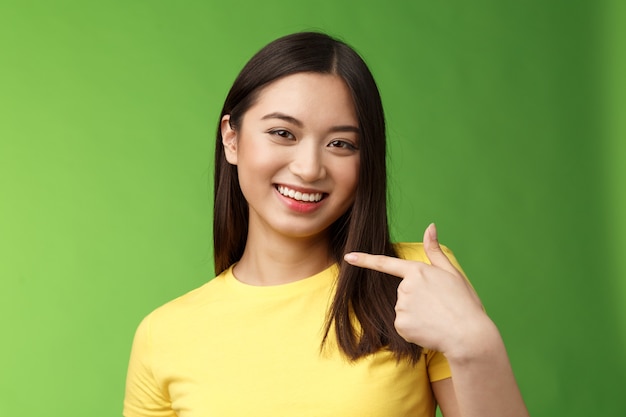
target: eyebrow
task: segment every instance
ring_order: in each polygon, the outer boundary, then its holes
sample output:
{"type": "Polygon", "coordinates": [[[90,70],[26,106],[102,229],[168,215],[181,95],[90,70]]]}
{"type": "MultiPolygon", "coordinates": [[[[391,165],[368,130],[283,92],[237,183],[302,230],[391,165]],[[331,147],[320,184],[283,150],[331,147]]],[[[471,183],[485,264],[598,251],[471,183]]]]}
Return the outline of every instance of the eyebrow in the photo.
{"type": "MultiPolygon", "coordinates": [[[[294,125],[300,128],[304,127],[303,122],[293,117],[283,113],[278,112],[274,112],[266,115],[261,118],[261,120],[275,119],[279,119],[285,121],[294,125]]],[[[328,131],[333,132],[350,132],[359,133],[359,128],[355,126],[349,125],[337,125],[339,126],[334,126],[328,131]]]]}

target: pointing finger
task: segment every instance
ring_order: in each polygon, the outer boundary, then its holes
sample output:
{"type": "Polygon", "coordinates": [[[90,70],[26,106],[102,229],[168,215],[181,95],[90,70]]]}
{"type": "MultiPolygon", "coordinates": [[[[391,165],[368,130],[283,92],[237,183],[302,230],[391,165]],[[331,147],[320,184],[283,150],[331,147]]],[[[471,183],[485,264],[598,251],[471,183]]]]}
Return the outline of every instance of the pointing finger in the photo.
{"type": "Polygon", "coordinates": [[[345,255],[344,260],[352,265],[381,272],[401,278],[404,278],[407,274],[412,262],[384,255],[375,255],[358,252],[353,252],[345,255]]]}

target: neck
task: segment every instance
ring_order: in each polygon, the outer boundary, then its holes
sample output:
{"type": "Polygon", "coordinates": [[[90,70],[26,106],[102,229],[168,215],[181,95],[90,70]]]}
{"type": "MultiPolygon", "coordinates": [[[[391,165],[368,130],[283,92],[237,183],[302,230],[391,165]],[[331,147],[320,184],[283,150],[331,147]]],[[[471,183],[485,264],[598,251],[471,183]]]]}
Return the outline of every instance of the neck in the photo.
{"type": "Polygon", "coordinates": [[[239,281],[249,284],[263,286],[278,285],[296,281],[306,278],[320,272],[335,262],[330,253],[327,235],[298,239],[277,235],[257,237],[254,233],[249,233],[243,255],[235,267],[233,273],[239,281]]]}

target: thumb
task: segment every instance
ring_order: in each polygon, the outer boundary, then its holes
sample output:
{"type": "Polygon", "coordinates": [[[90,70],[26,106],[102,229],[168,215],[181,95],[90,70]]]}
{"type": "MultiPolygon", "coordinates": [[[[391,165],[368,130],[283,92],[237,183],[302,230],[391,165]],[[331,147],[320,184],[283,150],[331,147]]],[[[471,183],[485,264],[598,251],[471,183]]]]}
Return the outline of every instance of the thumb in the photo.
{"type": "Polygon", "coordinates": [[[456,272],[456,269],[446,256],[441,247],[438,240],[436,227],[434,223],[432,223],[425,229],[423,241],[425,252],[432,265],[436,266],[451,272],[456,272]]]}

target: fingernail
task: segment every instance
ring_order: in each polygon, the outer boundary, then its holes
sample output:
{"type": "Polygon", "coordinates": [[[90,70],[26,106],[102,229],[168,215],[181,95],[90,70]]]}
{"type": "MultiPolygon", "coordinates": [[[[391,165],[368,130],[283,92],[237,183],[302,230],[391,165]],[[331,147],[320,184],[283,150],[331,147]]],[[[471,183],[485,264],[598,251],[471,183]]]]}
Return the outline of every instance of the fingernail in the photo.
{"type": "Polygon", "coordinates": [[[429,232],[432,239],[436,241],[438,240],[437,236],[437,232],[435,223],[431,223],[429,227],[429,232]]]}
{"type": "Polygon", "coordinates": [[[352,262],[356,261],[358,257],[357,255],[352,253],[347,253],[349,254],[344,255],[344,260],[348,262],[352,262]]]}

